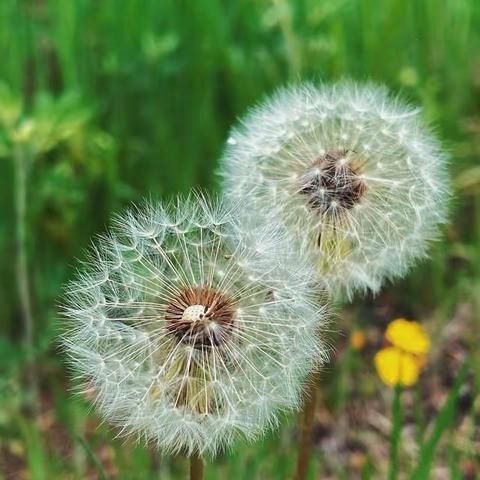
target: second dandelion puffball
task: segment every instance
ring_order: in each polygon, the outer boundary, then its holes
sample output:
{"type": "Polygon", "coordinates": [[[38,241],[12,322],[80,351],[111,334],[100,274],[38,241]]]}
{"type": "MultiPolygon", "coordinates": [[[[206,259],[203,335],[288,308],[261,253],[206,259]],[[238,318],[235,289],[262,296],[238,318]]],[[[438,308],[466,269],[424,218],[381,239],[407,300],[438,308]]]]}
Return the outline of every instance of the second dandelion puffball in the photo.
{"type": "Polygon", "coordinates": [[[275,224],[288,232],[299,253],[310,261],[332,295],[350,297],[357,291],[378,291],[386,279],[404,275],[413,262],[426,254],[428,241],[436,237],[439,225],[445,220],[448,191],[445,162],[446,158],[434,137],[421,120],[418,109],[390,96],[384,88],[347,82],[317,87],[309,83],[282,89],[252,110],[231,133],[221,166],[224,192],[231,202],[240,205],[246,218],[254,217],[259,224],[275,224]]]}

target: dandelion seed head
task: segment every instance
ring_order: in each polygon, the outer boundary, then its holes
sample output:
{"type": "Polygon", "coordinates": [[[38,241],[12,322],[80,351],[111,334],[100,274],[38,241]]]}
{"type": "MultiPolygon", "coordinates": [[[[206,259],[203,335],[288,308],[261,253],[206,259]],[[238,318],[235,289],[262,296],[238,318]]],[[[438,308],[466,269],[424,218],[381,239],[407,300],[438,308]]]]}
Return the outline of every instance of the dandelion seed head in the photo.
{"type": "Polygon", "coordinates": [[[310,294],[315,275],[292,258],[280,244],[287,239],[263,226],[245,228],[234,211],[198,196],[166,206],[145,204],[117,218],[110,233],[98,239],[84,268],[67,288],[64,308],[65,324],[63,343],[69,361],[105,419],[118,427],[121,435],[132,434],[141,439],[152,441],[166,453],[213,455],[231,445],[239,436],[252,440],[277,423],[279,413],[299,407],[305,377],[313,366],[326,360],[327,351],[318,333],[327,320],[325,307],[310,294]]]}
{"type": "Polygon", "coordinates": [[[317,87],[308,83],[283,89],[251,111],[231,133],[236,143],[227,145],[220,172],[226,197],[233,203],[241,205],[243,217],[255,216],[258,222],[275,224],[289,233],[299,252],[314,265],[328,290],[335,295],[351,297],[355,292],[377,291],[387,279],[404,275],[416,260],[426,255],[428,242],[437,237],[439,225],[445,221],[448,192],[445,156],[431,132],[423,124],[416,109],[398,99],[390,97],[384,88],[347,82],[317,87]],[[286,136],[285,130],[294,134],[286,136]]]}

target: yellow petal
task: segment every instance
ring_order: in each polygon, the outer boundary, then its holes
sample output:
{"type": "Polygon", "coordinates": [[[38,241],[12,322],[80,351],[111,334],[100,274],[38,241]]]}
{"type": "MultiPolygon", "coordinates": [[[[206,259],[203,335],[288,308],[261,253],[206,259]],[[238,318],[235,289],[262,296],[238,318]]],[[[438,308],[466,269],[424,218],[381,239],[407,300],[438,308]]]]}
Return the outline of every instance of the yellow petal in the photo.
{"type": "Polygon", "coordinates": [[[381,350],[375,355],[374,360],[378,375],[385,384],[389,386],[394,386],[398,384],[405,386],[413,385],[418,380],[419,367],[415,357],[395,347],[386,347],[381,350]]]}
{"type": "Polygon", "coordinates": [[[424,354],[428,352],[430,345],[429,339],[427,335],[420,325],[420,324],[414,321],[409,321],[401,318],[392,321],[388,326],[385,335],[388,341],[393,345],[407,352],[415,354],[424,354]]]}

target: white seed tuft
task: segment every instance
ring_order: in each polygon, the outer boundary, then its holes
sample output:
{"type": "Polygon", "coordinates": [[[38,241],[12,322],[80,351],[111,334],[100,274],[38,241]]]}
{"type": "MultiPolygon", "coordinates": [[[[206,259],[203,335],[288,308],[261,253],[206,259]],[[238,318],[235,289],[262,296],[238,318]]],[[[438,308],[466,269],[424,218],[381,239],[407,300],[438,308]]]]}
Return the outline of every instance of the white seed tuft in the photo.
{"type": "Polygon", "coordinates": [[[92,250],[86,269],[68,286],[64,311],[66,321],[63,343],[70,362],[104,418],[120,428],[120,432],[153,441],[166,453],[213,455],[231,444],[239,436],[252,440],[277,423],[279,413],[300,406],[304,378],[314,364],[326,360],[326,347],[318,335],[326,321],[326,310],[309,292],[314,273],[291,261],[279,244],[280,237],[267,229],[243,228],[235,212],[198,196],[166,207],[146,204],[116,219],[114,231],[100,239],[92,250]]]}
{"type": "Polygon", "coordinates": [[[225,195],[229,201],[242,207],[242,218],[255,217],[258,224],[272,224],[287,231],[300,252],[315,266],[326,287],[333,295],[350,297],[357,291],[378,291],[386,279],[404,275],[414,261],[426,255],[428,241],[436,238],[439,225],[445,221],[448,192],[445,155],[430,132],[420,121],[419,110],[390,97],[385,89],[377,86],[345,82],[334,85],[317,87],[308,83],[283,89],[251,111],[232,132],[237,144],[227,146],[220,171],[225,195]],[[276,145],[275,153],[264,153],[269,145],[276,145]],[[294,135],[287,137],[283,134],[286,124],[294,135]]]}

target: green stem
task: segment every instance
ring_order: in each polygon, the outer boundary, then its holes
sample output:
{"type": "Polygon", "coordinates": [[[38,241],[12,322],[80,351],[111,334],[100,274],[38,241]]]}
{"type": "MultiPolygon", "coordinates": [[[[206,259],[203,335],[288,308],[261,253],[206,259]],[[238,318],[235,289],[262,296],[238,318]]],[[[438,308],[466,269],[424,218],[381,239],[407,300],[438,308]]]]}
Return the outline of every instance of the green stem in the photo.
{"type": "Polygon", "coordinates": [[[22,146],[17,146],[14,151],[15,194],[16,232],[17,251],[16,260],[16,278],[23,325],[24,342],[26,351],[28,368],[27,366],[29,383],[32,388],[32,394],[36,395],[36,380],[33,368],[34,362],[34,323],[32,309],[28,267],[27,222],[27,188],[28,172],[30,157],[28,150],[22,146]]]}
{"type": "Polygon", "coordinates": [[[415,422],[415,429],[416,427],[415,435],[417,444],[420,445],[422,444],[425,427],[425,415],[423,409],[420,389],[418,383],[413,391],[413,403],[415,422]]]}
{"type": "Polygon", "coordinates": [[[195,454],[190,457],[190,480],[203,480],[204,478],[204,463],[202,458],[198,455],[195,454]]]}
{"type": "Polygon", "coordinates": [[[402,416],[401,395],[402,389],[400,385],[396,385],[392,401],[392,429],[390,437],[390,455],[388,479],[393,480],[397,479],[398,465],[398,451],[400,439],[402,416]]]}
{"type": "Polygon", "coordinates": [[[409,478],[412,480],[430,478],[430,472],[433,461],[436,448],[442,437],[444,431],[448,429],[454,421],[457,407],[457,403],[461,393],[461,389],[465,381],[468,371],[470,358],[467,357],[461,367],[455,378],[454,384],[451,388],[443,405],[435,418],[431,432],[429,437],[423,441],[418,455],[419,461],[416,467],[409,478]]]}

